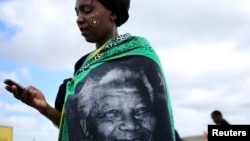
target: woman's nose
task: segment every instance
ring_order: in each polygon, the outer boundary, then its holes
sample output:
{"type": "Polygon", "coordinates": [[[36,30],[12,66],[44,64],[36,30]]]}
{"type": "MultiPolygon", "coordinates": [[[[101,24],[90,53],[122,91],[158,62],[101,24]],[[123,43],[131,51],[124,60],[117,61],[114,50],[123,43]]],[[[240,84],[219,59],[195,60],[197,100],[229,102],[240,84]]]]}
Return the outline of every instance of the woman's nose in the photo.
{"type": "Polygon", "coordinates": [[[82,16],[84,15],[79,14],[76,20],[76,23],[79,25],[85,22],[85,16],[82,16]]]}

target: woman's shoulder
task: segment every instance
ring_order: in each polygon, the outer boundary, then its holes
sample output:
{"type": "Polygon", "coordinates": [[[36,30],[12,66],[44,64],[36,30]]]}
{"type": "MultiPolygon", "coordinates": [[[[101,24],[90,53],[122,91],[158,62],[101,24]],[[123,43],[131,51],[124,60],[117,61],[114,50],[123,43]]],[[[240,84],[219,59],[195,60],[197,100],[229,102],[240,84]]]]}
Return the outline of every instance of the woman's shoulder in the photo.
{"type": "Polygon", "coordinates": [[[76,61],[74,68],[74,75],[75,73],[82,65],[85,60],[89,54],[90,53],[87,54],[83,56],[79,59],[76,61]]]}
{"type": "Polygon", "coordinates": [[[130,36],[131,40],[132,39],[140,40],[148,42],[148,39],[144,36],[140,35],[136,35],[129,33],[127,33],[123,35],[127,35],[130,36]]]}

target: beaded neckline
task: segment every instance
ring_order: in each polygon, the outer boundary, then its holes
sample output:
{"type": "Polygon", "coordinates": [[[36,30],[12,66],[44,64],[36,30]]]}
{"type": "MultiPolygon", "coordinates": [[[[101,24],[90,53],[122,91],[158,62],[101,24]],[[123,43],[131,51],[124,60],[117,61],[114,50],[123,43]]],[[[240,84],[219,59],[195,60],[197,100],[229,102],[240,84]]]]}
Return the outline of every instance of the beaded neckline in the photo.
{"type": "Polygon", "coordinates": [[[118,44],[126,40],[127,40],[130,35],[130,34],[127,33],[127,34],[120,35],[116,37],[110,39],[110,41],[109,39],[105,45],[104,43],[104,47],[102,47],[98,53],[85,61],[84,63],[80,68],[75,75],[75,76],[83,71],[87,70],[91,64],[92,64],[100,60],[105,56],[103,55],[107,52],[106,51],[114,47],[118,44]]]}

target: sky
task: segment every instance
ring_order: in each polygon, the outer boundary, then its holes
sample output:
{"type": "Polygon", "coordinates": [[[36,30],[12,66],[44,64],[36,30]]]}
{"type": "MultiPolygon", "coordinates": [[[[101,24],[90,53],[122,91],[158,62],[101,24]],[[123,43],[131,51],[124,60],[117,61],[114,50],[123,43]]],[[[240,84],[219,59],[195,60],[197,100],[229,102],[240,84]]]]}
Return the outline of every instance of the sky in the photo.
{"type": "MultiPolygon", "coordinates": [[[[215,109],[220,110],[227,121],[232,124],[250,124],[250,100],[249,96],[250,92],[250,0],[244,0],[132,0],[129,12],[130,16],[128,21],[118,29],[120,34],[127,33],[147,38],[160,57],[164,73],[166,78],[172,105],[175,126],[181,137],[199,135],[206,131],[208,124],[213,124],[210,114],[215,109]]],[[[85,41],[76,25],[76,15],[74,10],[75,0],[0,0],[0,82],[7,78],[15,80],[24,86],[32,85],[42,90],[48,101],[53,107],[58,88],[64,79],[72,76],[75,62],[82,56],[93,50],[95,46],[85,41]]],[[[4,83],[0,83],[0,126],[13,127],[13,141],[41,141],[48,140],[57,141],[58,129],[45,117],[40,115],[37,111],[17,100],[4,89],[4,83]]]]}

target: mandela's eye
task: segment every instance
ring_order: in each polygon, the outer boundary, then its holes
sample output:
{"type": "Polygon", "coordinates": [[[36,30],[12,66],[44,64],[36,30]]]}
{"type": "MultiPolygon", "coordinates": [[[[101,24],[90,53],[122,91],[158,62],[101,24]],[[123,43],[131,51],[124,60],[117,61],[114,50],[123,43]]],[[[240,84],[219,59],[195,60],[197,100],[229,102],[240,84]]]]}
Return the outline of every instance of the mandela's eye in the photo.
{"type": "Polygon", "coordinates": [[[118,117],[120,114],[121,113],[117,110],[112,110],[108,111],[106,114],[105,112],[106,118],[110,119],[118,117]]]}
{"type": "Polygon", "coordinates": [[[146,107],[143,107],[139,108],[134,111],[134,115],[136,116],[140,116],[146,114],[148,110],[147,109],[146,107]]]}

